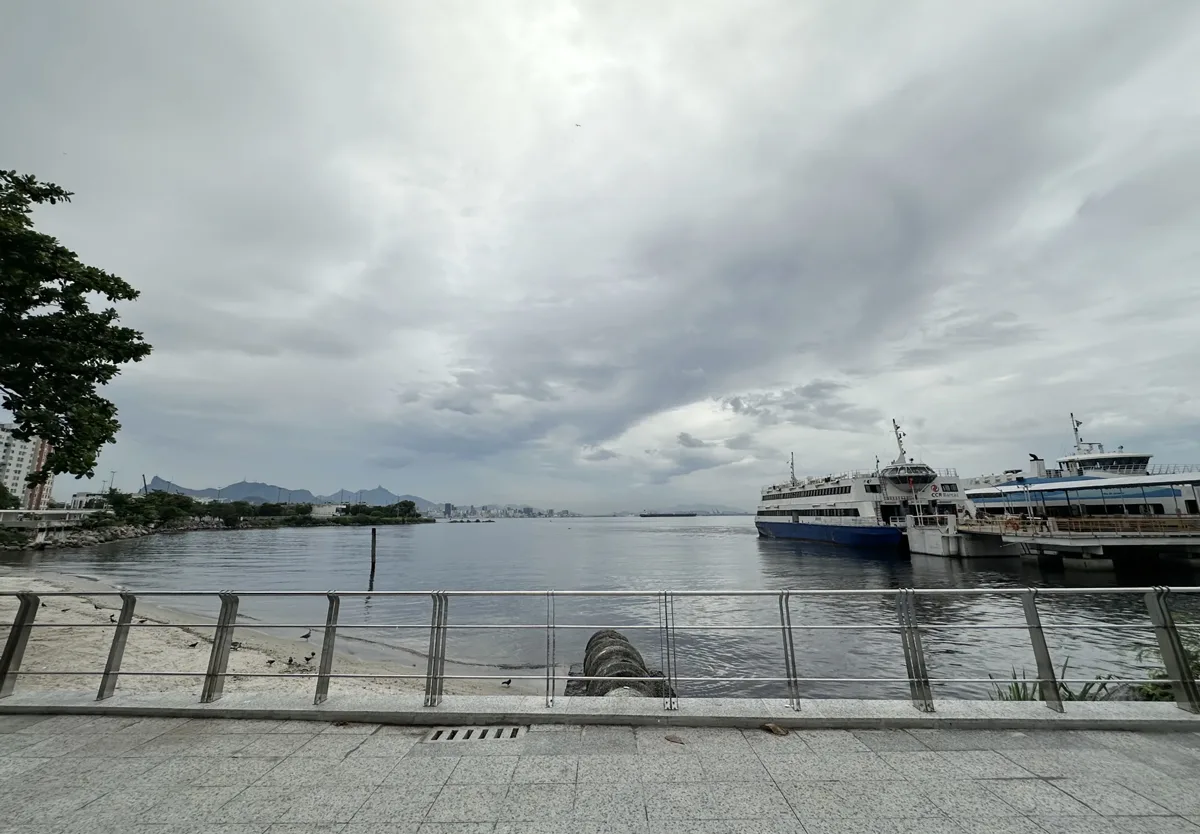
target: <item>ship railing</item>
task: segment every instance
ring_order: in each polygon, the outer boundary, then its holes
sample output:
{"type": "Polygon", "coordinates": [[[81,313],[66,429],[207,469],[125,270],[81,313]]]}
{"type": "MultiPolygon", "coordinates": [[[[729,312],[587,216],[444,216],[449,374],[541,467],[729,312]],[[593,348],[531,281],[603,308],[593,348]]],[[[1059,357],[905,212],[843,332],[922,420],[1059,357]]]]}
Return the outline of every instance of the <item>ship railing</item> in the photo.
{"type": "Polygon", "coordinates": [[[958,522],[959,531],[989,533],[1011,536],[1042,537],[1079,537],[1083,538],[1102,537],[1200,537],[1200,515],[1150,515],[1066,518],[1054,517],[1049,518],[1006,516],[998,516],[981,521],[964,518],[958,522]]]}
{"type": "Polygon", "coordinates": [[[226,685],[248,678],[277,676],[272,672],[229,672],[229,659],[239,630],[306,629],[320,646],[316,668],[288,676],[312,681],[314,705],[329,701],[333,682],[364,679],[406,681],[424,685],[424,708],[437,708],[456,681],[531,682],[544,691],[545,708],[552,709],[561,682],[559,640],[611,627],[633,635],[645,648],[657,640],[660,677],[578,676],[576,682],[650,682],[660,694],[664,710],[679,710],[680,700],[716,683],[737,688],[770,685],[798,712],[812,689],[834,684],[906,687],[914,707],[927,713],[936,710],[935,693],[952,684],[996,685],[991,673],[959,678],[935,674],[939,657],[924,648],[944,634],[957,641],[966,632],[1021,631],[1036,664],[1036,692],[1049,709],[1063,711],[1062,687],[1096,682],[1059,674],[1046,635],[1053,634],[1056,647],[1084,632],[1125,637],[1101,642],[1109,648],[1142,635],[1156,643],[1165,671],[1140,677],[1105,677],[1106,687],[1154,685],[1169,688],[1179,709],[1200,713],[1200,695],[1187,646],[1200,624],[1176,621],[1172,602],[1200,594],[1198,587],[1030,588],[936,588],[816,590],[435,591],[162,591],[142,593],[3,592],[0,599],[18,604],[0,656],[0,705],[31,677],[98,677],[97,701],[112,699],[121,680],[137,676],[197,678],[201,704],[220,700],[226,685]],[[813,663],[802,651],[814,631],[850,635],[869,631],[894,634],[896,654],[903,656],[905,673],[902,677],[866,677],[856,674],[848,654],[846,674],[832,677],[805,675],[813,663]],[[498,673],[448,672],[448,634],[502,630],[544,634],[544,668],[532,675],[501,668],[498,673]],[[337,642],[358,629],[412,630],[427,636],[424,671],[365,673],[336,672],[337,642]],[[128,670],[123,664],[127,642],[136,629],[201,629],[209,652],[205,671],[128,670]],[[22,666],[26,656],[53,639],[55,629],[109,629],[107,658],[96,657],[94,665],[50,670],[22,666]],[[753,665],[749,652],[732,656],[720,675],[693,672],[697,657],[712,652],[701,643],[680,640],[679,634],[724,635],[756,631],[776,644],[766,669],[753,665]],[[373,624],[346,620],[341,614],[343,601],[400,597],[428,604],[428,620],[373,624]],[[1042,621],[1038,602],[1080,596],[1111,611],[1114,597],[1129,600],[1148,615],[1148,623],[1131,614],[1126,622],[1081,623],[1066,619],[1057,607],[1042,621]],[[238,610],[242,603],[262,598],[325,599],[324,622],[246,620],[238,610]],[[164,623],[135,617],[138,603],[147,598],[211,600],[217,610],[215,623],[164,623]],[[43,622],[37,617],[63,597],[119,600],[119,614],[109,623],[43,622]],[[522,599],[545,611],[545,618],[484,622],[453,618],[451,612],[472,608],[470,601],[488,602],[495,611],[501,602],[522,599]],[[938,613],[974,600],[988,600],[989,621],[937,622],[938,613]],[[570,613],[599,598],[619,606],[626,622],[588,622],[585,615],[570,613]],[[730,601],[762,605],[751,623],[735,623],[730,601]],[[853,600],[876,601],[880,605],[853,606],[853,600]],[[831,618],[830,610],[847,613],[831,618]]]}

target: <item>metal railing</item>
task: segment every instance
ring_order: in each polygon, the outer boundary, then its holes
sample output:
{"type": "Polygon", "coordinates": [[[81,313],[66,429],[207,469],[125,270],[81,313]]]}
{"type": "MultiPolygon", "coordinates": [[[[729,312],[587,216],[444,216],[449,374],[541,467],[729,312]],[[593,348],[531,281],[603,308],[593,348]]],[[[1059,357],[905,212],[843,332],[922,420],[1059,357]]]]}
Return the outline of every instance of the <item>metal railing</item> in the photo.
{"type": "Polygon", "coordinates": [[[958,529],[964,532],[988,533],[1008,536],[1043,537],[1078,537],[1165,536],[1200,537],[1200,516],[1181,516],[1153,515],[1149,516],[1117,516],[1086,518],[1019,518],[1014,516],[991,518],[982,521],[963,518],[958,521],[958,529]]]}
{"type": "Polygon", "coordinates": [[[558,600],[609,599],[655,601],[658,612],[657,624],[619,625],[620,629],[656,631],[659,638],[661,677],[569,676],[578,681],[645,681],[662,685],[664,710],[678,710],[681,685],[703,682],[766,683],[785,685],[790,708],[800,711],[804,685],[835,682],[862,684],[907,684],[913,705],[923,712],[934,712],[934,685],[965,683],[995,685],[995,678],[932,677],[922,636],[940,631],[954,634],[976,629],[1025,629],[1036,662],[1038,687],[1047,708],[1062,712],[1061,684],[1095,683],[1094,679],[1058,679],[1044,633],[1046,628],[1112,630],[1145,628],[1136,624],[1042,624],[1038,607],[1038,597],[1138,595],[1142,598],[1165,670],[1165,677],[1136,679],[1105,678],[1109,685],[1170,684],[1178,708],[1200,713],[1200,690],[1193,675],[1193,658],[1185,646],[1168,603],[1172,595],[1200,595],[1200,587],[1171,588],[1159,586],[1118,588],[1022,588],[732,591],[516,591],[196,592],[186,591],[145,593],[3,592],[0,597],[15,597],[19,605],[0,656],[0,700],[13,694],[19,676],[100,676],[97,700],[112,698],[120,676],[202,677],[201,703],[220,700],[227,677],[279,677],[274,673],[228,672],[228,664],[236,628],[264,629],[277,628],[321,630],[323,635],[317,671],[289,676],[315,679],[314,705],[326,702],[332,679],[423,679],[425,707],[440,705],[447,680],[532,680],[544,682],[546,707],[553,706],[558,682],[568,679],[558,673],[557,636],[560,631],[595,630],[613,625],[557,622],[558,600]],[[782,676],[680,676],[676,601],[717,598],[776,600],[779,621],[761,625],[684,625],[683,630],[721,633],[735,630],[776,631],[780,638],[782,676]],[[805,677],[796,653],[795,632],[799,631],[890,631],[898,634],[907,677],[805,677]],[[545,630],[545,672],[537,675],[471,675],[446,673],[448,632],[455,629],[545,630]],[[425,673],[335,673],[333,667],[339,631],[360,628],[429,629],[425,673]],[[132,628],[214,629],[206,672],[122,671],[122,660],[132,628]],[[114,629],[104,670],[24,671],[21,664],[34,628],[110,628],[114,629]],[[949,597],[1009,598],[1020,602],[1025,623],[932,624],[919,622],[918,601],[949,597]],[[817,598],[894,600],[896,623],[795,623],[792,614],[792,601],[817,598]],[[431,602],[429,623],[347,623],[339,621],[342,599],[370,597],[426,598],[431,602]],[[525,623],[450,623],[451,600],[496,599],[545,599],[545,622],[525,623]],[[327,598],[325,623],[237,622],[241,599],[262,597],[327,598]],[[216,597],[220,608],[215,623],[134,623],[136,604],[143,597],[189,598],[216,597]],[[36,619],[45,597],[92,597],[119,596],[122,608],[113,623],[39,623],[36,619]]]}

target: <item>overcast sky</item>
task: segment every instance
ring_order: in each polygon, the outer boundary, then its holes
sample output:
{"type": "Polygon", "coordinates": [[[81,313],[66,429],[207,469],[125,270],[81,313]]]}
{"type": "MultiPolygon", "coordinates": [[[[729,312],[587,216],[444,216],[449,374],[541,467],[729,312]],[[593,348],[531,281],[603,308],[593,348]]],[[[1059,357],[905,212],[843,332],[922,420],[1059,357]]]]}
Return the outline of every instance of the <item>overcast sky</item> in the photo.
{"type": "Polygon", "coordinates": [[[1084,437],[1154,453],[1158,462],[1200,462],[1200,92],[1200,5],[1192,0],[941,2],[770,0],[651,2],[214,2],[7,0],[0,25],[0,163],[75,190],[74,203],[40,212],[36,221],[91,263],[118,273],[143,292],[122,314],[156,349],[109,387],[124,427],[92,482],[58,479],[60,498],[117,473],[117,486],[133,490],[144,472],[197,488],[253,479],[321,492],[377,486],[459,504],[505,501],[587,510],[708,502],[753,508],[761,485],[785,476],[789,452],[805,474],[864,467],[894,455],[889,418],[904,422],[914,456],[973,475],[1068,451],[1071,409],[1085,422],[1084,437]]]}

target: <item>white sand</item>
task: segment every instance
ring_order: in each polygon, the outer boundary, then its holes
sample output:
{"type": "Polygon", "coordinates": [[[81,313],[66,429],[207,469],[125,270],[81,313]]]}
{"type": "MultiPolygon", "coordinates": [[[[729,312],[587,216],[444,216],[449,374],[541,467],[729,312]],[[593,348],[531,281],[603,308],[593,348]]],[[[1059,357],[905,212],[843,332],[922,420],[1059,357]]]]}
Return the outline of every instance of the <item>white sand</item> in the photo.
{"type": "MultiPolygon", "coordinates": [[[[115,629],[107,624],[120,613],[119,597],[85,595],[114,592],[114,587],[91,580],[60,574],[0,573],[0,592],[26,591],[36,593],[66,591],[83,596],[44,597],[35,623],[66,624],[60,628],[34,627],[20,671],[95,671],[95,675],[21,675],[16,690],[88,691],[98,689],[115,629]]],[[[211,649],[213,628],[161,627],[172,623],[191,624],[213,622],[210,618],[149,604],[138,600],[121,667],[122,673],[147,671],[196,673],[195,677],[121,675],[117,690],[137,693],[195,691],[198,700],[211,649]]],[[[321,647],[322,631],[314,630],[310,641],[276,638],[240,624],[234,636],[242,648],[231,652],[223,691],[287,693],[311,704],[317,680],[300,676],[315,673],[321,647]],[[319,655],[307,663],[302,659],[315,651],[319,655]]],[[[331,679],[330,699],[340,692],[368,692],[375,693],[424,691],[425,658],[398,651],[395,662],[369,662],[335,651],[333,674],[419,674],[419,679],[331,679]]],[[[539,681],[514,681],[511,688],[501,688],[496,681],[445,680],[445,694],[539,694],[545,688],[539,681]]],[[[7,637],[19,604],[14,596],[0,596],[0,646],[7,637]]],[[[469,670],[447,664],[446,674],[498,674],[496,669],[474,667],[469,670]]]]}

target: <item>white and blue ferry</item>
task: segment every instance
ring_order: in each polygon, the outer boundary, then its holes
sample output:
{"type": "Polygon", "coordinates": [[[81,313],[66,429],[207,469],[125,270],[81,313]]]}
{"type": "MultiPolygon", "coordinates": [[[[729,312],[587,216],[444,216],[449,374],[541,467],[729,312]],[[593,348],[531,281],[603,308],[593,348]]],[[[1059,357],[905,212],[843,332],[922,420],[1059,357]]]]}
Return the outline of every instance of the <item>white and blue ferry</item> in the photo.
{"type": "Polygon", "coordinates": [[[793,460],[789,481],[763,488],[755,522],[760,537],[804,540],[857,547],[882,548],[899,548],[910,516],[921,518],[958,514],[965,510],[965,497],[959,487],[957,473],[952,469],[937,470],[908,456],[903,443],[905,435],[894,419],[893,428],[900,455],[892,463],[872,471],[855,471],[837,475],[796,479],[793,460]]]}
{"type": "Polygon", "coordinates": [[[1043,458],[1032,454],[1028,470],[1007,470],[1003,473],[963,479],[960,485],[976,517],[987,515],[1025,515],[1043,517],[1134,515],[1195,515],[1200,513],[1200,488],[1190,483],[1200,470],[1200,464],[1150,464],[1151,454],[1125,451],[1123,446],[1107,451],[1102,443],[1083,441],[1078,430],[1083,425],[1072,412],[1070,416],[1074,440],[1074,452],[1057,459],[1058,467],[1048,469],[1043,458]],[[1083,488],[1083,484],[1094,485],[1094,489],[1083,488]]]}

